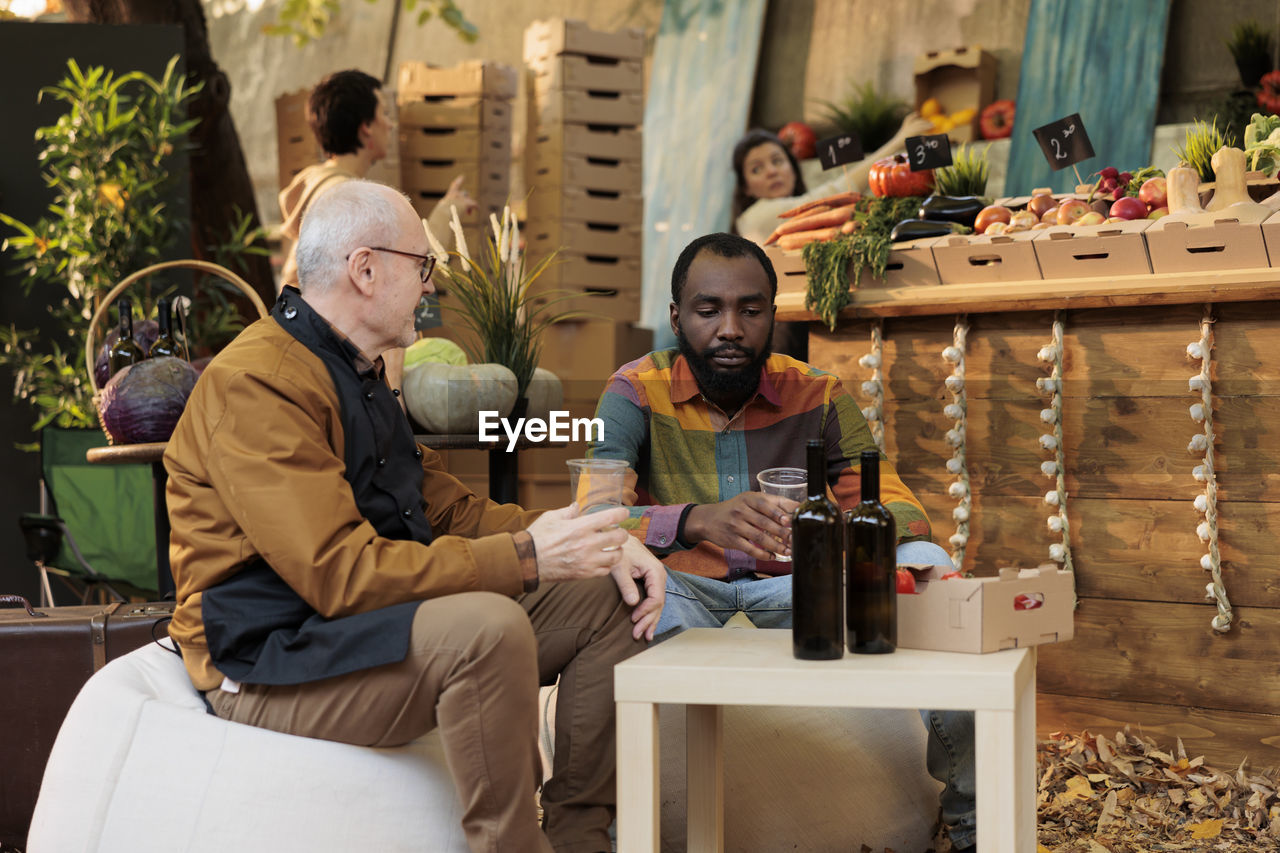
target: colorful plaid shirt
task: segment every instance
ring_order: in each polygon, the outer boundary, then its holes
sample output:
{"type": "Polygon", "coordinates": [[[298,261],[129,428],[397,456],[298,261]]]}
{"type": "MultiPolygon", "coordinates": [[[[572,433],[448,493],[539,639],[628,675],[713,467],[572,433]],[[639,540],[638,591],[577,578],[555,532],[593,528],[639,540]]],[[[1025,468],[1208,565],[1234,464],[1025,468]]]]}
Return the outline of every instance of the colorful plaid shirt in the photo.
{"type": "MultiPolygon", "coordinates": [[[[688,505],[721,502],[756,487],[758,472],[777,466],[804,467],[806,440],[821,437],[827,445],[829,491],[843,511],[860,501],[860,451],[875,447],[866,419],[837,377],[781,354],[773,354],[764,365],[758,390],[739,411],[728,415],[703,397],[685,358],[674,349],[655,352],[619,368],[610,379],[595,414],[604,422],[604,438],[589,451],[595,457],[625,459],[634,471],[636,497],[628,527],[673,569],[726,580],[752,574],[788,574],[791,563],[759,561],[740,551],[703,542],[689,549],[677,541],[678,525],[688,505]]],[[[899,542],[931,539],[927,514],[882,454],[880,469],[880,498],[895,518],[899,542]]]]}

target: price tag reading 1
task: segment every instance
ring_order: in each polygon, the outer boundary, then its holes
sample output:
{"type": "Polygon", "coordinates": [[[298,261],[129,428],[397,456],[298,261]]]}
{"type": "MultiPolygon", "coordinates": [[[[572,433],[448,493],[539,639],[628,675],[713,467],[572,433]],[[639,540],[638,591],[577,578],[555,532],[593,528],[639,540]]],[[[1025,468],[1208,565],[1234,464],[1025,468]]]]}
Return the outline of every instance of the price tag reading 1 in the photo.
{"type": "Polygon", "coordinates": [[[864,154],[860,140],[856,133],[849,132],[820,140],[816,144],[816,152],[823,168],[825,170],[863,159],[864,154]]]}
{"type": "Polygon", "coordinates": [[[953,164],[949,138],[946,133],[932,135],[909,137],[905,141],[911,172],[944,167],[953,164]]]}
{"type": "Polygon", "coordinates": [[[1054,172],[1096,156],[1081,118],[1078,113],[1034,129],[1033,133],[1038,142],[1045,157],[1054,172]]]}
{"type": "Polygon", "coordinates": [[[415,331],[423,331],[442,326],[442,314],[437,294],[426,294],[415,310],[415,331]]]}

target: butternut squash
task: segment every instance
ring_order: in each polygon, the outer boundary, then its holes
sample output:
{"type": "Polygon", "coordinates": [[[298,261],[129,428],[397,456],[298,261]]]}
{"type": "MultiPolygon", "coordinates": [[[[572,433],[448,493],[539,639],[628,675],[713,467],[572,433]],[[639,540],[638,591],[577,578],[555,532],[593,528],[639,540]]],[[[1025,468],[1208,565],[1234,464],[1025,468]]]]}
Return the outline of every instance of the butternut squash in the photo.
{"type": "Polygon", "coordinates": [[[1186,165],[1180,165],[1169,170],[1166,176],[1167,196],[1169,216],[1195,214],[1203,212],[1199,199],[1199,188],[1200,180],[1196,169],[1186,165]]]}
{"type": "Polygon", "coordinates": [[[1246,156],[1243,150],[1224,146],[1212,155],[1211,164],[1215,173],[1215,192],[1205,209],[1210,212],[1217,212],[1233,204],[1252,201],[1248,193],[1245,176],[1246,166],[1246,156]]]}

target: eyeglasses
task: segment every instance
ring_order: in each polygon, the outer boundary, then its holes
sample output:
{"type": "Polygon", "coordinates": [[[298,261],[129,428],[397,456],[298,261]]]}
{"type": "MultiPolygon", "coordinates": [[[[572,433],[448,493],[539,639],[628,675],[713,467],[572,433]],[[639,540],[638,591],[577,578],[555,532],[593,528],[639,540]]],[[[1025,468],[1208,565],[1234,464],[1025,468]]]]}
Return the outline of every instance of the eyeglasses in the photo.
{"type": "Polygon", "coordinates": [[[365,247],[372,251],[386,252],[408,257],[419,259],[421,261],[420,274],[421,283],[426,284],[430,278],[437,260],[434,255],[426,255],[394,249],[382,247],[365,247]]]}

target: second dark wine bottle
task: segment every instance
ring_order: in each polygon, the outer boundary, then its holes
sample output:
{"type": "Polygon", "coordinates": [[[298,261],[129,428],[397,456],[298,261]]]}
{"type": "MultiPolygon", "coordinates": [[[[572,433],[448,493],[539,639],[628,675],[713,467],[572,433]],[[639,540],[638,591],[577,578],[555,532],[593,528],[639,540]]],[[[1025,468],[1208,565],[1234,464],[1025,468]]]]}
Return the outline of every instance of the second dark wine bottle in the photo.
{"type": "Polygon", "coordinates": [[[826,456],[823,441],[811,440],[807,445],[808,496],[793,512],[791,534],[792,565],[793,653],[796,658],[816,660],[838,659],[843,656],[844,639],[843,620],[844,577],[842,549],[844,534],[839,508],[826,496],[826,456]]]}
{"type": "Polygon", "coordinates": [[[148,353],[149,357],[171,356],[186,360],[187,356],[185,349],[180,342],[176,339],[170,313],[170,305],[167,297],[160,297],[157,301],[157,312],[158,334],[148,353]]]}
{"type": "Polygon", "coordinates": [[[896,522],[880,501],[879,478],[880,457],[878,450],[864,450],[861,455],[861,502],[846,514],[847,532],[847,639],[850,652],[872,654],[894,652],[897,643],[896,542],[896,522]]]}

